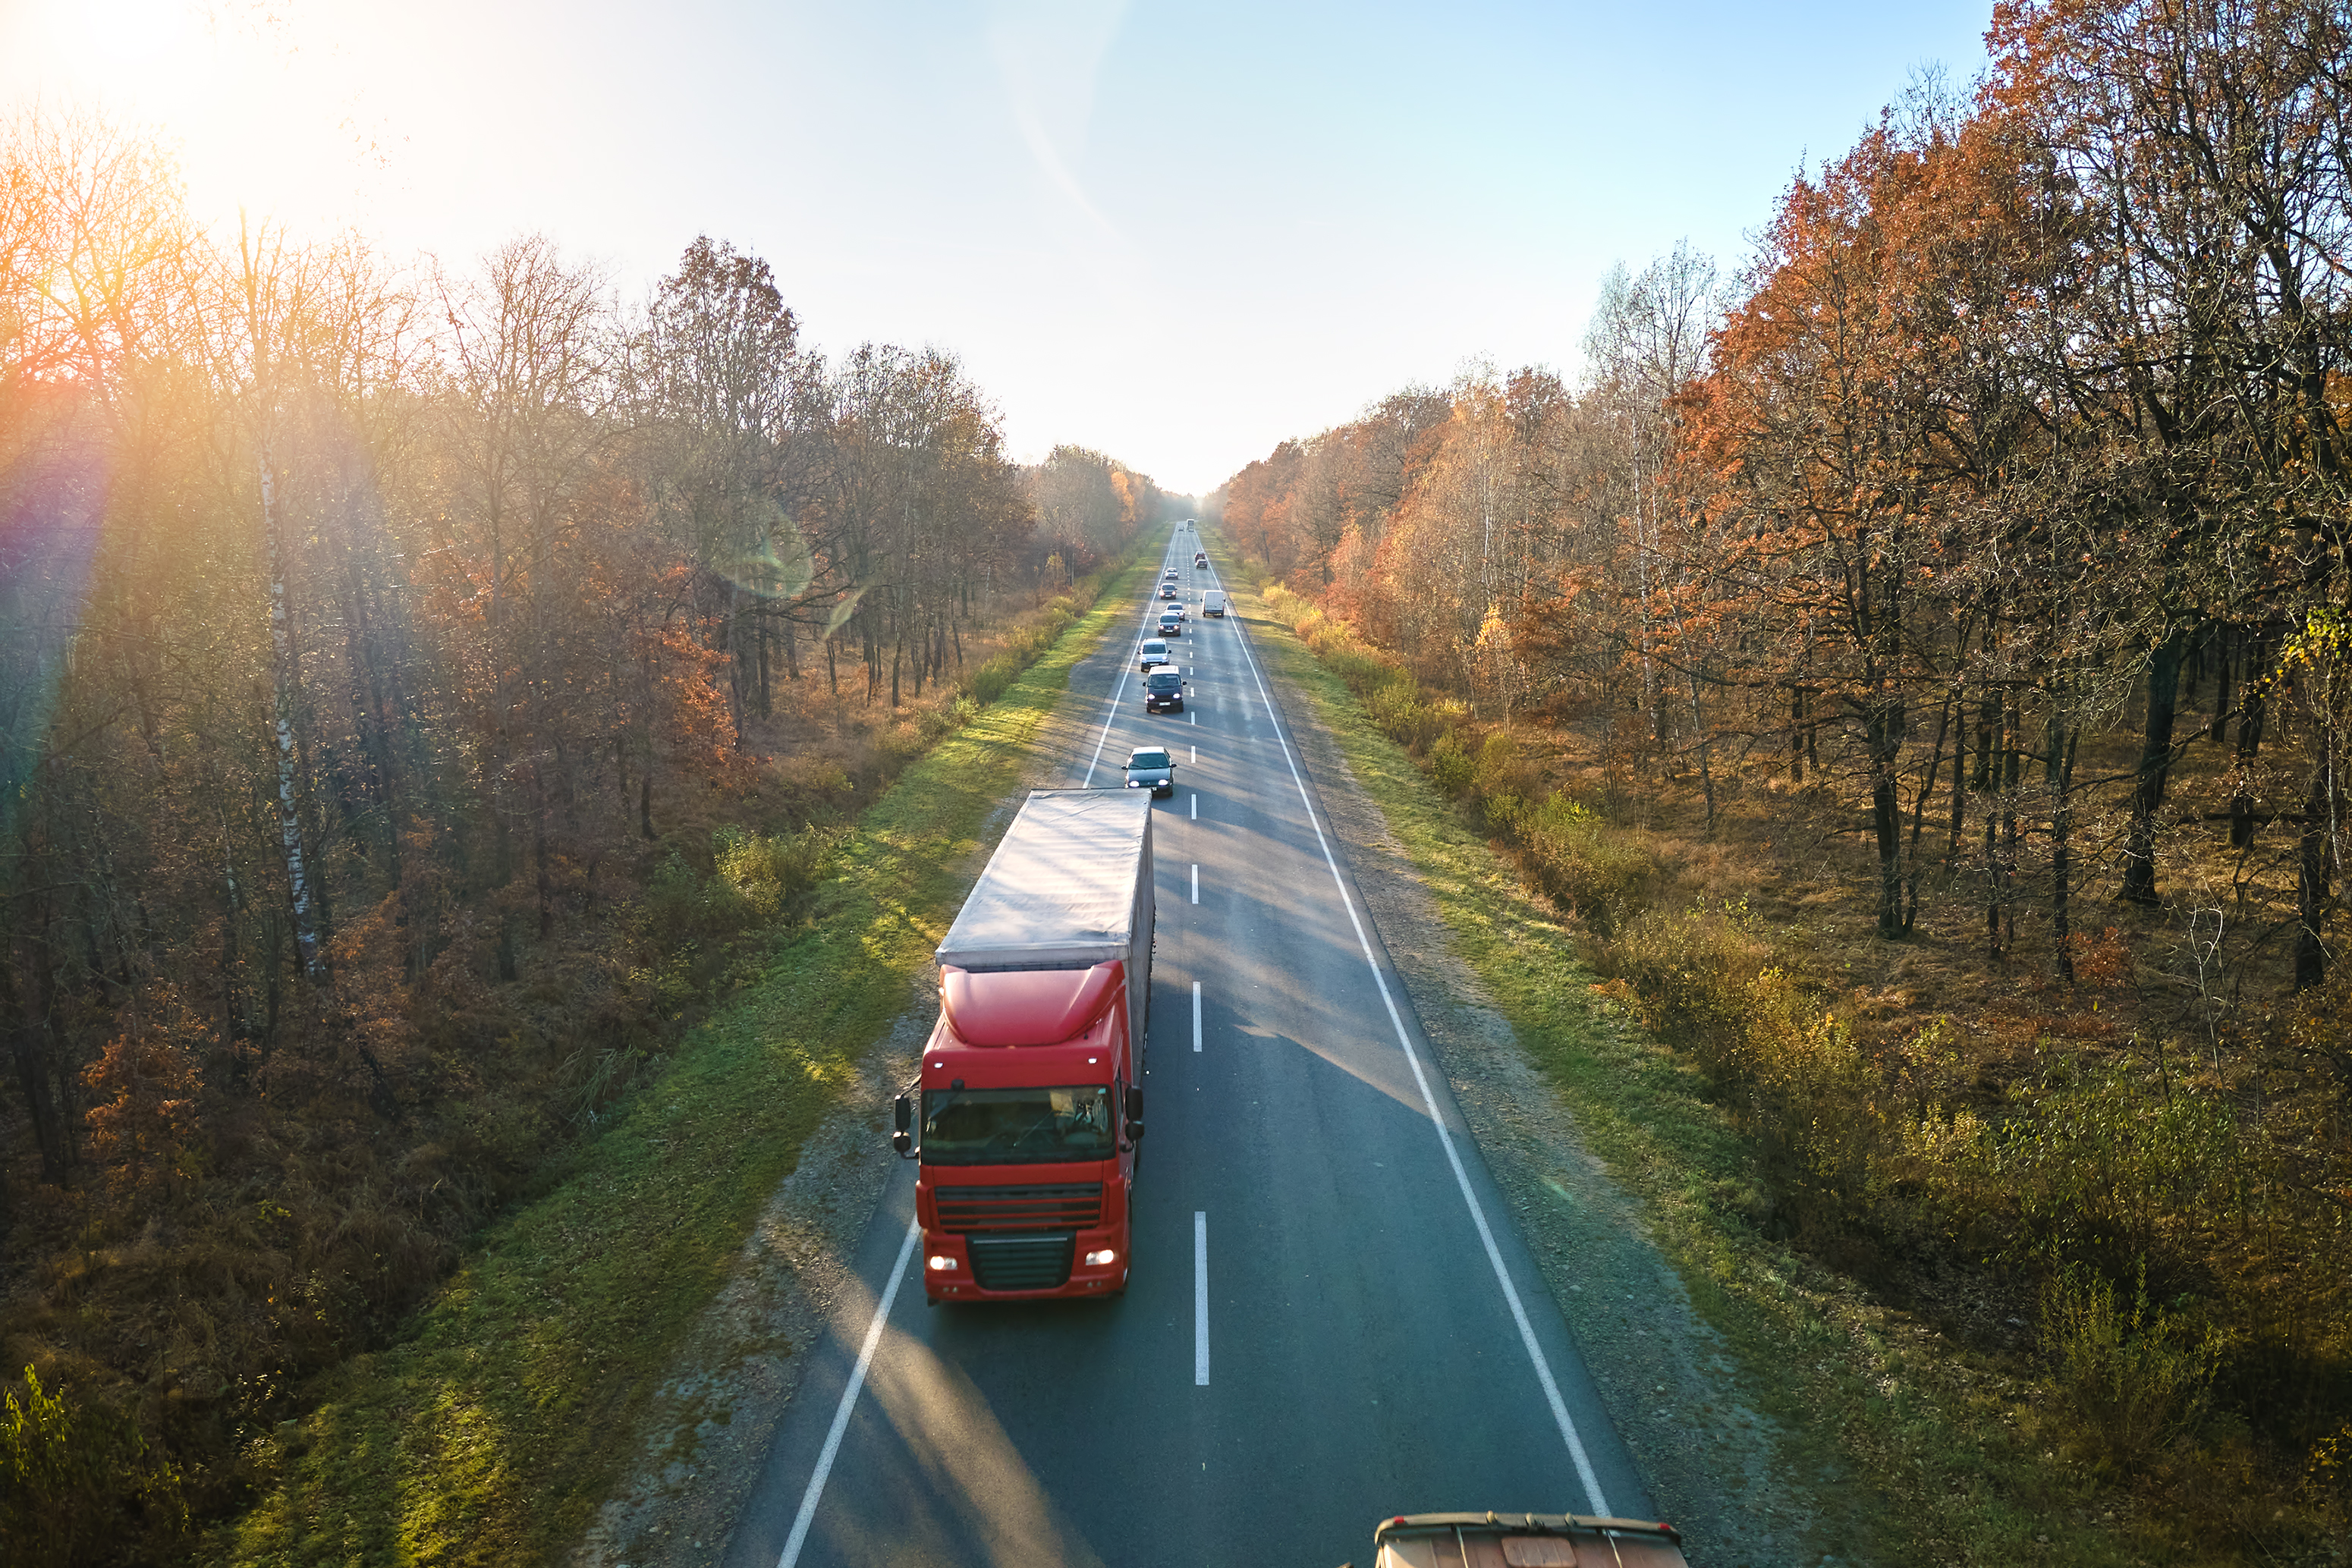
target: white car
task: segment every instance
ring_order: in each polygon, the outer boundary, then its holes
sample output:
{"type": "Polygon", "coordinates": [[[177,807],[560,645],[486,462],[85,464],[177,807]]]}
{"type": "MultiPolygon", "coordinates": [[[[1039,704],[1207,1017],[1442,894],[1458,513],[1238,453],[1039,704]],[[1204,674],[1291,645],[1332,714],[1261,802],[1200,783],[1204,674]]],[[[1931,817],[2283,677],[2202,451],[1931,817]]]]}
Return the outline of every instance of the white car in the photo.
{"type": "Polygon", "coordinates": [[[1168,644],[1164,640],[1154,638],[1142,642],[1139,653],[1139,668],[1147,673],[1157,665],[1171,663],[1171,656],[1168,644]]]}

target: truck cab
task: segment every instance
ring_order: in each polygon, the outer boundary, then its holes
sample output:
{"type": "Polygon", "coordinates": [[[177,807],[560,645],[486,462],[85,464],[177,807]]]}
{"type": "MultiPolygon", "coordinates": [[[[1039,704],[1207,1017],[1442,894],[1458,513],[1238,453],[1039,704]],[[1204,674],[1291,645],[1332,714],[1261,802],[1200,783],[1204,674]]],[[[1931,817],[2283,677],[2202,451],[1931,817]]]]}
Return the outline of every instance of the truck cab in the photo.
{"type": "Polygon", "coordinates": [[[1121,789],[1032,791],[939,946],[940,1013],[922,1054],[919,1078],[895,1103],[893,1147],[919,1161],[916,1199],[927,1298],[932,1302],[1119,1295],[1130,1268],[1129,1200],[1142,1139],[1144,1053],[1154,916],[1150,790],[1121,789]]]}
{"type": "Polygon", "coordinates": [[[925,1228],[925,1290],[931,1300],[983,1300],[1012,1296],[1117,1295],[1125,1291],[1129,1269],[1128,1202],[1141,1137],[1141,1092],[1128,1030],[1127,981],[1119,962],[1076,971],[942,972],[942,1011],[921,1061],[917,1216],[925,1228]]]}

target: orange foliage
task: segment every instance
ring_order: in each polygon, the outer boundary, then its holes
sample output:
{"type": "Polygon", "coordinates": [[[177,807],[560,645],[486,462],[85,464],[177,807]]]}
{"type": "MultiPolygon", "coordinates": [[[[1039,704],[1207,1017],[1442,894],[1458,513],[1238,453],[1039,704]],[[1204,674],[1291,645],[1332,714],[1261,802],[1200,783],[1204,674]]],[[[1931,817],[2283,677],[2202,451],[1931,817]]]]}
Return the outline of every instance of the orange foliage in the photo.
{"type": "Polygon", "coordinates": [[[166,982],[156,982],[131,1011],[128,1025],[106,1043],[99,1058],[83,1071],[82,1080],[96,1100],[85,1114],[93,1157],[105,1168],[110,1187],[127,1197],[157,1197],[175,1190],[188,1169],[199,1132],[198,1098],[203,1087],[199,1051],[210,1030],[166,982]]]}

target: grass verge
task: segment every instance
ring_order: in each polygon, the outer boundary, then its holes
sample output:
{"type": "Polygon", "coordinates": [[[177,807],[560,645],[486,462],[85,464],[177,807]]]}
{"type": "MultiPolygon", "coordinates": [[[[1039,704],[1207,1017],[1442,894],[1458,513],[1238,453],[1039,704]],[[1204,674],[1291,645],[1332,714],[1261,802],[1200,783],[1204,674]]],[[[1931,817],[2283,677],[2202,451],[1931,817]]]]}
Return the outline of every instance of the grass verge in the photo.
{"type": "MultiPolygon", "coordinates": [[[[2018,1436],[2021,1383],[1870,1301],[1856,1287],[1760,1236],[1742,1217],[1756,1166],[1754,1147],[1708,1096],[1705,1076],[1618,1010],[1579,956],[1575,936],[1394,741],[1382,734],[1339,674],[1316,658],[1256,594],[1241,595],[1254,641],[1270,672],[1308,700],[1415,867],[1456,947],[1573,1118],[1584,1144],[1642,1203],[1647,1231],[1740,1365],[1741,1394],[1785,1432],[1781,1467],[1815,1511],[1814,1548],[1841,1561],[2011,1563],[2021,1557],[2103,1568],[2143,1560],[2092,1512],[2097,1500],[2018,1436]]],[[[2176,1561],[2208,1560],[2187,1542],[2176,1561]]]]}
{"type": "Polygon", "coordinates": [[[1131,606],[1158,557],[1146,553],[1109,578],[1097,602],[994,702],[908,769],[847,835],[809,925],[778,940],[761,980],[700,1028],[546,1196],[492,1226],[458,1275],[414,1320],[404,1342],[336,1371],[313,1415],[273,1437],[259,1469],[274,1481],[250,1512],[209,1542],[208,1561],[236,1564],[503,1564],[548,1561],[579,1536],[606,1496],[675,1349],[719,1288],[761,1209],[837,1100],[860,1054],[891,1026],[961,897],[966,867],[993,811],[1014,783],[1026,746],[1066,687],[1070,669],[1131,606]]]}

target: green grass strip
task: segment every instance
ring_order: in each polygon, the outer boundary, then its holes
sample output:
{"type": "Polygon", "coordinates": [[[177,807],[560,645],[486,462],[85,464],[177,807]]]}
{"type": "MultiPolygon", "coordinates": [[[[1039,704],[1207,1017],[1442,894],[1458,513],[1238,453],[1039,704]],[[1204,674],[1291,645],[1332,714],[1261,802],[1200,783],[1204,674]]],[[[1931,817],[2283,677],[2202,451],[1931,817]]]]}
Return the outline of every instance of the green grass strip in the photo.
{"type": "Polygon", "coordinates": [[[811,924],[779,940],[762,977],[688,1037],[667,1070],[579,1155],[561,1186],[490,1228],[462,1270],[415,1320],[405,1342],[338,1370],[318,1410],[277,1446],[275,1488],[213,1542],[208,1559],[239,1564],[509,1564],[549,1561],[581,1536],[627,1461],[641,1414],[684,1337],[723,1284],[759,1214],[853,1077],[854,1062],[905,1010],[910,983],[952,918],[989,818],[1015,785],[1027,744],[1066,690],[1070,671],[1113,623],[1127,619],[1158,554],[1143,551],[999,700],[909,768],[849,834],[811,924]]]}
{"type": "Polygon", "coordinates": [[[1244,596],[1253,641],[1269,670],[1307,697],[1419,873],[1460,956],[1556,1091],[1587,1146],[1642,1202],[1646,1232],[1683,1280],[1695,1307],[1741,1365],[1740,1395],[1780,1426],[1786,1473],[1803,1477],[1815,1547],[1840,1561],[1999,1563],[2028,1556],[2089,1565],[2131,1562],[2121,1542],[2073,1519],[2053,1477],[2001,1428],[2002,1380],[1962,1366],[1927,1364],[1916,1336],[1901,1336],[1852,1285],[1827,1277],[1738,1218],[1756,1166],[1749,1142],[1708,1097],[1703,1074],[1593,993],[1596,977],[1579,958],[1575,936],[1435,788],[1407,752],[1378,729],[1350,690],[1255,595],[1244,596]]]}

